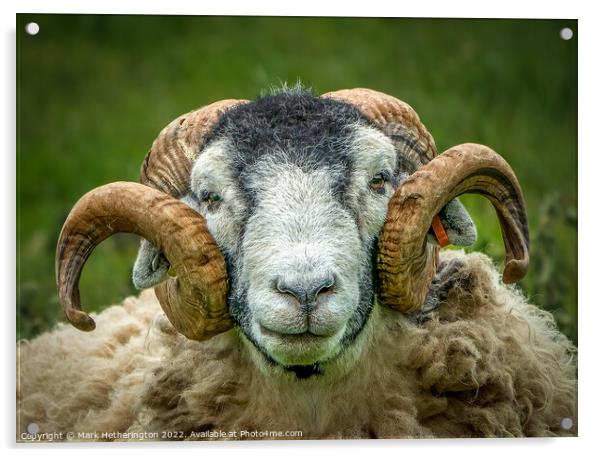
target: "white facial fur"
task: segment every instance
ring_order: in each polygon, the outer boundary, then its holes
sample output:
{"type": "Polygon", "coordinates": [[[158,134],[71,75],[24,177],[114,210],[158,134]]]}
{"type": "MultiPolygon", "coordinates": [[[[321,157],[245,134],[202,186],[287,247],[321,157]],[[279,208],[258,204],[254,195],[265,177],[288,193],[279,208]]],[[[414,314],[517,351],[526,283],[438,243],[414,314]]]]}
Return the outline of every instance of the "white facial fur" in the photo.
{"type": "Polygon", "coordinates": [[[360,222],[364,238],[377,237],[384,223],[389,199],[392,195],[393,190],[390,183],[387,185],[383,196],[376,194],[369,189],[369,181],[378,172],[387,171],[392,175],[396,165],[396,151],[390,139],[376,129],[358,125],[352,143],[355,159],[355,166],[352,172],[350,191],[350,195],[356,199],[356,205],[362,205],[359,209],[361,215],[360,222]],[[366,199],[365,208],[362,203],[362,199],[366,199]]]}
{"type": "Polygon", "coordinates": [[[208,146],[199,157],[193,167],[191,174],[191,189],[193,194],[199,201],[200,212],[205,218],[209,229],[218,244],[223,250],[233,254],[240,229],[240,223],[245,218],[246,206],[243,196],[239,193],[229,165],[230,146],[227,140],[219,140],[208,146]],[[207,204],[200,201],[201,191],[215,192],[223,199],[217,210],[210,211],[207,204]]]}
{"type": "Polygon", "coordinates": [[[255,214],[249,218],[243,244],[244,257],[240,280],[248,286],[248,300],[253,319],[251,330],[254,340],[264,342],[272,357],[285,364],[302,364],[311,363],[332,353],[345,330],[345,324],[357,306],[360,269],[358,261],[362,247],[357,236],[346,236],[342,234],[357,233],[354,221],[329,192],[331,176],[328,170],[317,170],[306,174],[294,165],[272,165],[265,168],[271,171],[264,176],[258,174],[257,190],[259,203],[255,214]],[[314,278],[335,276],[335,293],[319,300],[318,306],[308,313],[293,299],[276,291],[274,282],[280,279],[285,283],[310,284],[314,278]],[[289,338],[280,338],[284,334],[301,334],[307,332],[321,337],[303,338],[299,345],[304,349],[291,351],[289,338]]]}
{"type": "Polygon", "coordinates": [[[201,153],[192,170],[191,190],[198,199],[205,191],[218,193],[222,199],[218,206],[200,202],[200,210],[207,220],[209,229],[222,249],[233,259],[232,286],[238,292],[232,295],[245,303],[231,303],[230,307],[243,308],[238,314],[243,333],[265,354],[284,366],[312,364],[330,359],[343,350],[345,337],[365,323],[357,321],[363,277],[369,276],[371,266],[371,250],[384,222],[388,202],[393,190],[389,181],[380,194],[370,188],[370,181],[375,174],[384,172],[391,176],[395,169],[396,152],[389,139],[375,129],[357,124],[348,146],[353,160],[343,202],[333,191],[333,181],[343,173],[342,165],[300,167],[284,159],[287,151],[275,151],[264,156],[246,172],[245,191],[241,190],[232,171],[232,157],[236,154],[227,140],[216,140],[201,153]],[[302,306],[294,296],[278,289],[279,284],[313,284],[326,277],[335,278],[334,286],[318,296],[311,306],[302,306]],[[252,193],[255,204],[251,209],[243,192],[252,193]]]}

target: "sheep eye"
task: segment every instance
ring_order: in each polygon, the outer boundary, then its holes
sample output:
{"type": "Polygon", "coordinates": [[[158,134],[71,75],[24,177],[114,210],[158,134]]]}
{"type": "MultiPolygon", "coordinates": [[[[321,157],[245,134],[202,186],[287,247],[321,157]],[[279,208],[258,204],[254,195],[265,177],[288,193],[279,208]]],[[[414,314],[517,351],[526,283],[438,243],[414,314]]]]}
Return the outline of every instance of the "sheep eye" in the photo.
{"type": "Polygon", "coordinates": [[[213,203],[221,201],[221,196],[215,193],[209,193],[208,200],[213,203]]]}
{"type": "Polygon", "coordinates": [[[219,203],[222,199],[220,195],[214,192],[212,192],[204,191],[201,196],[201,200],[210,204],[214,204],[219,203]]]}
{"type": "Polygon", "coordinates": [[[384,191],[384,188],[387,181],[387,178],[384,173],[376,173],[372,178],[369,183],[371,189],[380,193],[380,192],[384,191]]]}

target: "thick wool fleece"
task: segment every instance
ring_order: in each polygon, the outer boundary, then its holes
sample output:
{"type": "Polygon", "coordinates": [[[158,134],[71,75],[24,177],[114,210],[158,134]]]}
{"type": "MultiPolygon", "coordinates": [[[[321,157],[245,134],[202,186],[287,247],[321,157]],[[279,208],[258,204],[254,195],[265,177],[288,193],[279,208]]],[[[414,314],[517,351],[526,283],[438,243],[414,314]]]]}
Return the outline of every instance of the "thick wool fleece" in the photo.
{"type": "Polygon", "coordinates": [[[559,333],[550,314],[528,304],[516,289],[501,284],[497,271],[486,256],[452,251],[443,253],[441,261],[460,260],[462,265],[441,306],[419,321],[377,305],[366,327],[353,346],[342,357],[323,365],[323,374],[302,379],[277,367],[267,367],[235,329],[205,342],[193,342],[175,333],[159,316],[161,310],[151,290],[97,315],[97,330],[89,335],[64,325],[29,342],[18,344],[18,434],[34,421],[42,432],[122,432],[161,431],[182,432],[168,437],[195,439],[208,436],[210,431],[301,431],[304,438],[368,438],[537,436],[576,435],[576,349],[565,336],[559,333]],[[569,417],[575,425],[569,431],[561,428],[561,419],[569,417]]]}

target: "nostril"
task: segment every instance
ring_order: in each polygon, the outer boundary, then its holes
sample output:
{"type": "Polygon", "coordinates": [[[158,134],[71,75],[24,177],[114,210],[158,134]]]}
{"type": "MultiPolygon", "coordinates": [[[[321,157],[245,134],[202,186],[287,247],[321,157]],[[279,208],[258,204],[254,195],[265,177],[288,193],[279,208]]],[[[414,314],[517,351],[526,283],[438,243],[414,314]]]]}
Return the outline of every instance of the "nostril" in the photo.
{"type": "Polygon", "coordinates": [[[319,295],[325,295],[334,291],[335,283],[335,279],[334,275],[328,275],[319,277],[291,280],[286,280],[283,278],[279,278],[275,283],[276,290],[282,294],[287,294],[292,296],[298,301],[303,304],[306,304],[315,301],[319,295]]]}
{"type": "Polygon", "coordinates": [[[297,284],[290,282],[285,281],[282,279],[278,279],[275,284],[275,287],[278,292],[285,295],[289,295],[293,297],[300,302],[305,300],[305,294],[303,289],[297,284]]]}
{"type": "Polygon", "coordinates": [[[283,294],[290,293],[289,286],[286,284],[287,283],[280,278],[276,280],[275,280],[273,284],[274,284],[274,288],[279,292],[283,294]]]}
{"type": "Polygon", "coordinates": [[[335,281],[334,276],[330,276],[330,277],[325,278],[321,284],[318,284],[314,297],[316,297],[321,294],[327,294],[333,292],[334,290],[335,281]]]}

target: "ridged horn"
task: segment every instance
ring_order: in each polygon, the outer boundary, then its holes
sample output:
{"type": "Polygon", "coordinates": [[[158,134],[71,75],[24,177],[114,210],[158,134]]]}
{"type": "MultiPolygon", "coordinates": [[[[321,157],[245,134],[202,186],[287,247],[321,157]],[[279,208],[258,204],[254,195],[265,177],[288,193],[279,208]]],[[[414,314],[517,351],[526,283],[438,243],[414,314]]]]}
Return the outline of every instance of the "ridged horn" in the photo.
{"type": "Polygon", "coordinates": [[[421,121],[418,115],[410,105],[392,96],[366,88],[355,88],[326,93],[322,97],[327,97],[354,105],[357,109],[373,123],[375,127],[390,138],[396,149],[399,163],[405,173],[411,174],[422,165],[427,163],[437,155],[437,150],[433,138],[421,121]]]}
{"type": "Polygon", "coordinates": [[[227,330],[232,326],[227,307],[227,276],[224,258],[207,228],[204,218],[186,205],[164,193],[136,183],[116,182],[99,187],[84,195],[72,209],[62,229],[57,246],[56,257],[56,277],[60,300],[68,320],[79,329],[89,332],[95,328],[95,321],[81,309],[78,282],[86,261],[96,246],[106,238],[118,232],[134,233],[147,239],[160,248],[166,256],[177,276],[171,278],[155,287],[155,292],[166,315],[177,330],[190,339],[203,340],[227,330]]]}
{"type": "Polygon", "coordinates": [[[380,302],[403,312],[411,312],[419,309],[422,305],[435,272],[438,248],[427,242],[427,233],[434,217],[447,202],[463,193],[474,193],[484,195],[494,206],[500,221],[506,252],[506,262],[502,280],[507,284],[520,280],[526,273],[529,261],[529,238],[526,212],[521,188],[513,171],[503,158],[486,146],[468,143],[453,147],[423,166],[406,180],[395,192],[389,203],[387,218],[379,240],[378,265],[378,293],[380,302]]]}
{"type": "Polygon", "coordinates": [[[159,190],[172,196],[178,198],[186,194],[189,190],[190,175],[193,162],[197,158],[214,126],[225,111],[239,104],[248,102],[244,100],[229,99],[216,102],[201,108],[182,115],[175,119],[163,129],[154,141],[141,166],[139,181],[140,183],[159,190]]]}

